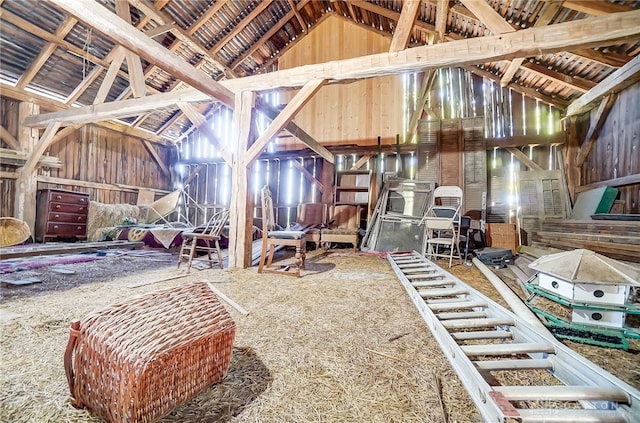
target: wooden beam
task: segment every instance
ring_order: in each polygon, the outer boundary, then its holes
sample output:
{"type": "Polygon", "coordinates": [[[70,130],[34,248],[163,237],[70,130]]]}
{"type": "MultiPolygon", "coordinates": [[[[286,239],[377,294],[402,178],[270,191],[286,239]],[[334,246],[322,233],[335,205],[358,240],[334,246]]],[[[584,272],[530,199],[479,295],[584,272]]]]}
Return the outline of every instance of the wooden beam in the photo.
{"type": "Polygon", "coordinates": [[[448,16],[449,12],[449,0],[437,0],[436,9],[435,34],[435,43],[439,43],[444,42],[446,33],[448,16]]]}
{"type": "Polygon", "coordinates": [[[164,70],[186,82],[197,89],[229,105],[233,105],[233,93],[213,80],[206,73],[187,64],[182,58],[168,51],[158,43],[150,39],[99,4],[91,2],[78,2],[74,0],[50,0],[53,4],[111,38],[118,43],[152,63],[155,63],[164,70]]]}
{"type": "MultiPolygon", "coordinates": [[[[323,146],[311,136],[292,122],[289,122],[285,128],[288,132],[301,142],[307,146],[313,151],[322,157],[326,162],[335,163],[335,156],[327,148],[323,146]]],[[[275,120],[279,112],[270,105],[264,102],[259,99],[257,103],[257,110],[265,114],[271,121],[275,120]]]]}
{"type": "MultiPolygon", "coordinates": [[[[58,46],[53,42],[48,42],[41,50],[37,57],[31,62],[29,66],[21,76],[15,86],[19,88],[24,88],[30,83],[58,46]]],[[[64,39],[78,21],[75,18],[67,17],[58,28],[55,33],[55,38],[64,39]]]]}
{"type": "Polygon", "coordinates": [[[576,193],[586,191],[595,188],[607,186],[614,187],[618,187],[630,185],[640,184],[640,173],[638,174],[630,175],[626,176],[597,182],[586,185],[580,186],[576,188],[576,193]]]}
{"type": "Polygon", "coordinates": [[[565,148],[564,153],[566,178],[570,199],[573,205],[575,204],[576,196],[576,187],[580,185],[580,180],[581,174],[580,169],[575,166],[575,160],[579,147],[576,122],[578,118],[574,117],[570,117],[568,120],[566,134],[567,132],[567,141],[565,144],[565,148]]]}
{"type": "MultiPolygon", "coordinates": [[[[292,9],[281,19],[266,32],[260,39],[255,42],[232,63],[229,67],[234,70],[238,66],[247,58],[251,55],[257,50],[264,45],[264,43],[270,39],[274,35],[291,19],[296,15],[292,9]]],[[[303,8],[310,0],[304,0],[297,4],[297,9],[303,8]]]]}
{"type": "Polygon", "coordinates": [[[404,0],[401,13],[394,32],[390,47],[389,52],[395,52],[406,49],[408,47],[414,23],[418,14],[421,3],[421,0],[404,0]]]}
{"type": "Polygon", "coordinates": [[[287,125],[312,97],[326,82],[324,79],[309,81],[293,98],[284,108],[280,113],[271,123],[267,129],[260,136],[256,141],[248,150],[244,158],[246,166],[250,165],[266,147],[273,137],[281,131],[287,125]]]}
{"type": "Polygon", "coordinates": [[[100,66],[96,65],[84,78],[74,89],[66,98],[64,101],[65,104],[72,105],[86,90],[100,75],[104,69],[100,66]]]}
{"type": "MultiPolygon", "coordinates": [[[[512,55],[525,55],[543,54],[564,50],[571,46],[614,43],[621,38],[635,39],[640,38],[640,27],[635,23],[640,17],[640,11],[625,13],[587,19],[539,28],[534,28],[497,36],[473,38],[429,46],[416,47],[395,53],[383,53],[278,71],[263,75],[257,75],[219,82],[221,86],[234,91],[248,90],[265,90],[282,87],[297,87],[304,84],[315,76],[324,76],[320,79],[349,80],[382,76],[447,66],[461,66],[484,76],[497,78],[487,72],[465,65],[508,58],[512,55]]],[[[183,101],[206,101],[209,97],[192,88],[180,89],[183,101]]],[[[542,96],[533,90],[530,94],[522,87],[513,86],[514,90],[563,108],[563,101],[542,96]]],[[[155,97],[163,94],[144,97],[152,105],[155,97]]]]}
{"type": "MultiPolygon", "coordinates": [[[[197,53],[201,55],[219,69],[224,72],[227,77],[236,77],[228,67],[223,64],[215,54],[211,54],[192,34],[185,31],[176,25],[172,25],[171,32],[176,38],[187,45],[197,53]]],[[[145,0],[128,0],[132,5],[157,22],[161,24],[165,24],[174,23],[174,19],[171,16],[159,9],[158,5],[145,0]]]]}
{"type": "MultiPolygon", "coordinates": [[[[37,182],[36,177],[37,173],[34,171],[37,158],[33,165],[28,168],[24,166],[18,169],[18,177],[15,184],[14,195],[14,204],[13,217],[23,220],[30,228],[32,234],[35,233],[37,182]]],[[[39,105],[31,102],[21,102],[18,106],[18,131],[17,138],[21,148],[19,149],[27,154],[26,164],[33,157],[33,153],[38,141],[38,131],[23,126],[19,123],[27,116],[39,113],[40,109],[39,105]]]]}
{"type": "MultiPolygon", "coordinates": [[[[89,87],[99,76],[102,71],[102,67],[98,65],[94,67],[91,71],[63,102],[66,104],[73,104],[89,87]]],[[[106,62],[110,63],[115,59],[122,46],[116,45],[108,54],[106,57],[106,62]]],[[[137,29],[142,29],[151,20],[147,17],[143,17],[136,26],[137,29]]],[[[154,32],[154,28],[149,31],[154,32]]],[[[145,33],[149,33],[146,30],[145,33]]]]}
{"type": "Polygon", "coordinates": [[[321,193],[325,193],[325,185],[318,180],[301,164],[296,160],[292,160],[291,163],[292,161],[293,166],[301,172],[303,176],[313,184],[317,186],[321,193]]]}
{"type": "Polygon", "coordinates": [[[4,126],[0,125],[0,139],[8,145],[11,149],[20,151],[21,149],[20,143],[18,141],[4,126]]]}
{"type": "Polygon", "coordinates": [[[186,90],[176,90],[176,91],[125,100],[75,108],[71,108],[61,111],[32,116],[24,120],[24,125],[32,127],[42,127],[47,125],[52,122],[57,121],[61,122],[65,125],[77,123],[90,123],[105,120],[136,116],[142,113],[158,109],[177,108],[178,103],[189,101],[189,97],[184,96],[186,90]]]}
{"type": "MultiPolygon", "coordinates": [[[[0,88],[3,96],[25,102],[33,102],[45,108],[58,111],[70,109],[70,105],[31,92],[27,92],[4,84],[0,84],[0,88]]],[[[146,139],[150,141],[166,145],[167,141],[160,137],[148,131],[134,128],[122,123],[110,121],[96,123],[97,126],[109,129],[119,133],[125,134],[140,138],[146,139]]]]}
{"type": "Polygon", "coordinates": [[[245,17],[228,33],[221,39],[216,43],[214,47],[209,50],[210,54],[215,54],[219,51],[233,38],[239,33],[251,22],[267,8],[271,5],[271,1],[263,1],[258,3],[258,5],[245,17]]]}
{"type": "Polygon", "coordinates": [[[413,137],[416,131],[418,121],[421,117],[425,106],[428,100],[431,89],[436,78],[436,71],[430,68],[425,74],[422,82],[421,89],[416,105],[416,108],[412,114],[409,121],[407,134],[406,134],[404,142],[413,141],[413,137]]]}
{"type": "Polygon", "coordinates": [[[108,67],[108,63],[104,60],[78,47],[26,20],[10,12],[6,9],[0,7],[0,16],[2,20],[10,23],[25,31],[46,41],[54,43],[62,49],[66,50],[95,64],[99,64],[104,67],[108,67]]]}
{"type": "Polygon", "coordinates": [[[510,147],[506,147],[506,150],[516,157],[519,161],[533,171],[541,171],[545,170],[539,165],[533,161],[525,154],[517,148],[510,147]]]}
{"type": "Polygon", "coordinates": [[[248,161],[243,157],[250,141],[253,116],[253,108],[255,101],[255,93],[247,91],[236,94],[237,99],[233,119],[234,136],[233,144],[235,148],[233,154],[232,175],[231,179],[234,186],[231,194],[229,232],[229,267],[244,268],[251,266],[252,240],[252,219],[253,199],[249,187],[248,161]]]}
{"type": "Polygon", "coordinates": [[[363,166],[371,159],[372,155],[373,154],[366,154],[361,157],[360,158],[357,162],[352,165],[351,169],[353,170],[357,170],[361,168],[363,166]]]}
{"type": "Polygon", "coordinates": [[[538,75],[551,81],[562,85],[570,89],[582,92],[585,92],[595,87],[597,84],[591,81],[577,77],[572,77],[562,73],[547,68],[547,67],[528,62],[521,65],[525,69],[532,73],[538,75]]]}
{"type": "Polygon", "coordinates": [[[18,179],[19,174],[17,172],[5,171],[0,171],[0,179],[14,179],[14,180],[18,179]]]}
{"type": "Polygon", "coordinates": [[[78,180],[54,177],[42,175],[38,175],[37,180],[39,182],[50,184],[73,186],[78,186],[88,188],[105,190],[129,192],[137,192],[142,189],[150,191],[159,194],[168,194],[170,191],[153,188],[136,186],[123,184],[112,184],[91,182],[78,180]]]}
{"type": "Polygon", "coordinates": [[[623,40],[627,43],[640,38],[640,26],[636,24],[640,19],[640,10],[636,11],[591,18],[553,25],[541,28],[532,28],[496,36],[479,37],[428,46],[415,47],[394,53],[381,53],[360,57],[310,65],[232,80],[222,81],[223,85],[236,92],[241,89],[266,90],[284,87],[298,87],[313,79],[347,80],[360,79],[412,72],[433,68],[468,65],[519,57],[553,53],[573,48],[579,48],[616,44],[623,40]]]}
{"type": "Polygon", "coordinates": [[[157,152],[154,147],[149,141],[145,140],[141,140],[142,143],[145,149],[156,163],[166,178],[170,179],[171,175],[171,172],[166,164],[162,160],[157,152]]]}
{"type": "MultiPolygon", "coordinates": [[[[514,91],[526,96],[537,99],[543,102],[562,110],[566,109],[568,102],[558,97],[552,97],[541,93],[535,89],[526,87],[514,83],[510,83],[506,86],[514,91]]],[[[474,74],[499,83],[500,81],[500,77],[476,66],[461,66],[465,69],[474,74]]]]}
{"type": "Polygon", "coordinates": [[[631,57],[612,52],[604,53],[600,51],[592,49],[575,49],[568,52],[579,57],[587,59],[609,67],[618,68],[623,66],[633,58],[631,57]]]}
{"type": "MultiPolygon", "coordinates": [[[[606,96],[612,93],[617,93],[640,80],[640,56],[636,56],[634,59],[615,71],[592,89],[570,104],[567,108],[565,116],[567,117],[577,115],[586,112],[594,107],[597,101],[606,96]]],[[[616,14],[611,16],[615,16],[620,14],[616,14]]]]}
{"type": "Polygon", "coordinates": [[[596,16],[614,13],[626,12],[634,9],[629,6],[621,4],[611,3],[607,1],[579,0],[565,0],[563,7],[584,13],[596,16]]]}
{"type": "Polygon", "coordinates": [[[187,117],[208,139],[212,143],[226,163],[231,167],[233,163],[231,153],[227,150],[211,128],[205,116],[203,115],[189,103],[178,103],[179,107],[187,117]]]}
{"type": "Polygon", "coordinates": [[[294,0],[288,0],[288,3],[291,9],[299,23],[302,29],[303,33],[307,31],[307,26],[304,20],[300,14],[294,0]]]}
{"type": "Polygon", "coordinates": [[[217,13],[227,2],[227,0],[217,0],[200,18],[187,29],[188,34],[192,35],[203,25],[217,13]]]}
{"type": "Polygon", "coordinates": [[[93,104],[95,105],[104,103],[113,84],[119,72],[126,55],[126,50],[121,46],[117,46],[111,63],[94,99],[93,104]]]}
{"type": "MultiPolygon", "coordinates": [[[[541,27],[546,26],[550,23],[557,12],[562,6],[563,1],[559,1],[557,2],[549,2],[545,3],[544,8],[539,17],[534,24],[533,27],[541,27]]],[[[511,81],[520,67],[524,63],[525,57],[513,59],[505,71],[499,84],[503,87],[507,86],[511,81]]]]}
{"type": "MultiPolygon", "coordinates": [[[[141,61],[139,56],[129,50],[125,50],[125,55],[127,62],[130,86],[131,86],[133,93],[135,97],[143,97],[146,93],[146,87],[145,80],[143,73],[141,61]]],[[[117,15],[130,25],[132,24],[129,3],[125,0],[115,0],[115,8],[117,15]]]]}
{"type": "Polygon", "coordinates": [[[461,0],[464,5],[468,9],[495,35],[506,33],[515,32],[514,28],[484,0],[461,0]]]}
{"type": "Polygon", "coordinates": [[[60,127],[60,122],[55,122],[50,124],[49,124],[41,136],[37,144],[34,149],[30,154],[22,170],[22,173],[27,174],[31,173],[35,168],[40,158],[46,149],[51,145],[53,140],[56,133],[60,127]]]}
{"type": "Polygon", "coordinates": [[[580,168],[588,156],[599,135],[602,128],[617,97],[617,94],[610,94],[608,97],[602,100],[594,116],[592,115],[589,129],[577,155],[575,166],[580,168]]]}
{"type": "Polygon", "coordinates": [[[566,134],[563,130],[550,135],[519,135],[501,138],[486,138],[486,149],[515,147],[534,146],[545,146],[563,144],[566,142],[566,134]]]}

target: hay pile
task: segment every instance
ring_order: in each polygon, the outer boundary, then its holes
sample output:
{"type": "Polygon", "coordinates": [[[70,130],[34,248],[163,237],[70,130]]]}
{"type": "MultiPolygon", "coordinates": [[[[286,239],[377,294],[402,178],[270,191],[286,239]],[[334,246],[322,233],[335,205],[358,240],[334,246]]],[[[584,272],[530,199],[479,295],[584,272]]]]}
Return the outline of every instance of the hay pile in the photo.
{"type": "MultiPolygon", "coordinates": [[[[163,422],[263,421],[268,422],[349,421],[358,422],[396,421],[409,422],[443,422],[445,412],[450,421],[475,422],[480,418],[462,386],[386,261],[377,257],[327,257],[320,254],[310,257],[304,277],[298,279],[271,274],[256,275],[255,270],[204,270],[183,278],[130,288],[134,285],[176,275],[175,262],[167,262],[162,269],[97,282],[87,278],[84,284],[59,290],[37,291],[31,296],[14,296],[0,305],[6,311],[22,314],[21,318],[2,323],[0,378],[2,383],[0,421],[25,422],[100,422],[85,410],[77,410],[69,405],[62,361],[70,321],[80,318],[90,311],[135,295],[193,280],[207,279],[249,311],[248,317],[230,310],[238,326],[230,372],[225,380],[205,391],[164,418],[163,422]]],[[[121,256],[110,268],[120,268],[122,274],[137,267],[134,261],[121,256]]],[[[65,278],[82,277],[79,265],[77,274],[65,278]]]]}
{"type": "Polygon", "coordinates": [[[102,241],[100,229],[119,225],[123,224],[123,218],[135,218],[139,223],[144,215],[141,211],[140,207],[134,205],[124,204],[106,204],[93,201],[90,201],[87,220],[87,238],[89,242],[102,241]]]}

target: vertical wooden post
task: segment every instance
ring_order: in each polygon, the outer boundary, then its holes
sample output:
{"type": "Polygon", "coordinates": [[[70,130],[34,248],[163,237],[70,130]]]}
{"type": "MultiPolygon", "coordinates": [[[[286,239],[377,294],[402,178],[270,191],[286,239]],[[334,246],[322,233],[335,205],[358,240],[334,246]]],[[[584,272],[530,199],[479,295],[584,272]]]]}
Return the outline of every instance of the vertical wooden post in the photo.
{"type": "Polygon", "coordinates": [[[577,166],[577,156],[580,149],[579,145],[576,121],[577,119],[574,115],[568,119],[568,134],[565,155],[564,155],[566,164],[565,166],[566,170],[568,190],[572,204],[575,204],[576,196],[576,187],[581,186],[581,166],[577,166]]]}
{"type": "MultiPolygon", "coordinates": [[[[18,178],[16,182],[14,208],[14,217],[23,220],[30,228],[32,235],[35,235],[36,202],[37,186],[37,170],[33,169],[25,171],[21,167],[18,172],[18,178]]],[[[19,106],[19,122],[18,141],[20,145],[20,150],[30,153],[33,152],[39,138],[39,134],[38,129],[27,127],[22,125],[23,119],[30,116],[39,114],[40,110],[39,106],[33,103],[22,102],[19,106]]]]}
{"type": "Polygon", "coordinates": [[[246,161],[246,153],[249,146],[251,132],[253,111],[255,103],[255,93],[251,91],[243,91],[235,95],[235,105],[233,119],[233,131],[234,135],[232,157],[232,188],[230,208],[229,251],[229,267],[247,268],[251,266],[252,250],[252,233],[253,199],[249,187],[249,176],[246,161]]]}
{"type": "Polygon", "coordinates": [[[320,181],[325,188],[322,194],[321,202],[325,204],[332,205],[334,202],[334,187],[334,170],[335,166],[327,160],[324,160],[320,177],[320,181]]]}

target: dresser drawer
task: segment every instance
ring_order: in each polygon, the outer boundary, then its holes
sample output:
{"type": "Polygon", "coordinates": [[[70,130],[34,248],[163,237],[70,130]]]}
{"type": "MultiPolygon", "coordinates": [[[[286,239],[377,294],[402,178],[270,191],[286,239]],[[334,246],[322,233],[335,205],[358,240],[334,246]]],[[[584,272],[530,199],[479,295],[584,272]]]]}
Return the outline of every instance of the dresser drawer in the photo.
{"type": "Polygon", "coordinates": [[[60,192],[54,192],[56,191],[50,193],[50,203],[65,203],[88,206],[89,201],[89,197],[81,194],[77,194],[60,192]]]}
{"type": "MultiPolygon", "coordinates": [[[[88,209],[87,205],[73,204],[69,204],[53,202],[49,204],[50,211],[54,212],[67,213],[86,214],[88,209]]],[[[51,217],[48,218],[51,219],[51,217]]]]}
{"type": "Polygon", "coordinates": [[[53,212],[48,214],[48,221],[54,223],[58,222],[67,223],[86,223],[87,219],[87,214],[59,213],[53,212]]]}
{"type": "Polygon", "coordinates": [[[60,237],[85,236],[86,232],[86,224],[63,223],[53,222],[49,222],[47,225],[47,234],[53,234],[60,237]]]}

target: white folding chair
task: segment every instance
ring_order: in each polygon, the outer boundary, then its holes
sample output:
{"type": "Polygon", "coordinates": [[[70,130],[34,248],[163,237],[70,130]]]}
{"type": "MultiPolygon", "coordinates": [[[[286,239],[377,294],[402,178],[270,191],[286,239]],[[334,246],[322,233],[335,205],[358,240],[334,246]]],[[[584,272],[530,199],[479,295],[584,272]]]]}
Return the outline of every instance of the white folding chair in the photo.
{"type": "Polygon", "coordinates": [[[440,186],[434,190],[432,204],[423,218],[420,223],[424,225],[424,233],[422,250],[422,254],[429,259],[438,258],[449,258],[449,266],[451,268],[454,254],[462,261],[460,253],[459,242],[460,213],[463,193],[461,188],[456,186],[440,186]]]}

